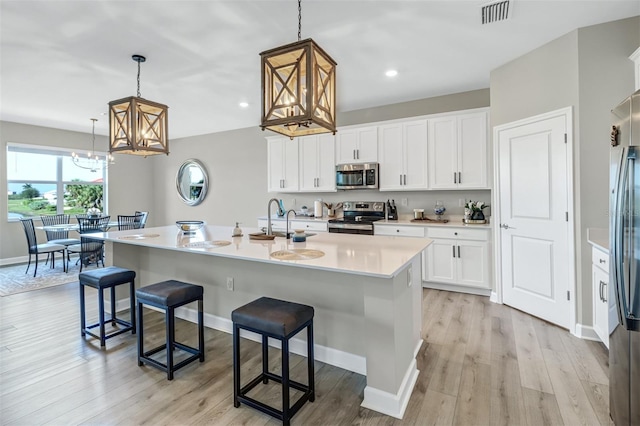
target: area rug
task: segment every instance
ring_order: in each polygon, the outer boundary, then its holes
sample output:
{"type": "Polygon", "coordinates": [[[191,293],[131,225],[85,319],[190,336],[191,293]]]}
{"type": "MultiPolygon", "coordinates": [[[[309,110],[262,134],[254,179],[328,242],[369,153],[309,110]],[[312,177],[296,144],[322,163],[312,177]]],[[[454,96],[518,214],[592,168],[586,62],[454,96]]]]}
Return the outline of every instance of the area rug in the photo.
{"type": "Polygon", "coordinates": [[[78,280],[79,266],[74,266],[73,262],[68,273],[63,272],[61,265],[57,263],[54,269],[51,268],[43,262],[39,262],[36,278],[33,276],[34,264],[29,268],[29,272],[25,274],[26,264],[15,265],[3,267],[0,267],[0,297],[64,284],[78,280]]]}

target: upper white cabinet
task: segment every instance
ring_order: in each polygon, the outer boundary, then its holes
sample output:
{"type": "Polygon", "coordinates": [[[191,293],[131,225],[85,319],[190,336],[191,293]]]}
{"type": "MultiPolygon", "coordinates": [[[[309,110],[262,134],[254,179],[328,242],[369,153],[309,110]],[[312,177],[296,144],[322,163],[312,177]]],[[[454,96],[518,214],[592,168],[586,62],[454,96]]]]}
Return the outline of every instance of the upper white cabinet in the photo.
{"type": "Polygon", "coordinates": [[[427,119],[409,122],[397,123],[379,126],[378,131],[378,157],[380,164],[380,174],[379,187],[381,191],[392,190],[417,190],[428,189],[427,160],[427,119]]]}
{"type": "Polygon", "coordinates": [[[335,136],[331,134],[322,134],[302,137],[298,139],[300,178],[300,192],[327,192],[336,191],[335,164],[335,136]]]}
{"type": "Polygon", "coordinates": [[[298,161],[298,141],[283,137],[267,138],[268,148],[268,192],[296,192],[299,190],[298,161]]]}
{"type": "Polygon", "coordinates": [[[336,164],[378,162],[378,142],[377,127],[373,126],[371,127],[364,127],[343,129],[339,129],[336,135],[336,164]]]}
{"type": "Polygon", "coordinates": [[[487,127],[487,112],[476,112],[467,114],[455,115],[431,119],[429,121],[428,154],[429,185],[430,189],[482,189],[488,187],[487,127]]]}

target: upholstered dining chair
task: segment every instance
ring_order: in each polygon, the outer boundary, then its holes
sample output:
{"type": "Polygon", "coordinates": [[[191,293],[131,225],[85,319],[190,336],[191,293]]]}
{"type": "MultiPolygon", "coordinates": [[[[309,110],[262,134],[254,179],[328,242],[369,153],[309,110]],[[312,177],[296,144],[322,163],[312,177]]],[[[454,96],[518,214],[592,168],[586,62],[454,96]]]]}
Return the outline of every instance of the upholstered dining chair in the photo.
{"type": "Polygon", "coordinates": [[[123,230],[138,229],[142,227],[142,220],[143,214],[137,214],[132,216],[124,215],[117,215],[118,221],[118,230],[123,230]]]}
{"type": "Polygon", "coordinates": [[[98,218],[90,218],[77,216],[81,243],[67,247],[67,253],[79,254],[80,273],[84,267],[94,262],[98,268],[101,261],[104,268],[104,241],[82,235],[85,234],[103,232],[108,228],[110,216],[106,216],[98,218]]]}
{"type": "MultiPolygon", "coordinates": [[[[69,238],[69,230],[49,230],[45,229],[45,233],[49,244],[59,244],[67,247],[71,245],[80,244],[80,240],[76,238],[69,238]]],[[[54,215],[42,215],[41,219],[44,226],[67,225],[70,223],[70,215],[66,214],[58,214],[54,215]]]]}
{"type": "Polygon", "coordinates": [[[141,222],[139,228],[143,228],[145,227],[149,212],[147,211],[135,211],[135,215],[142,215],[140,222],[141,222]]]}
{"type": "Polygon", "coordinates": [[[24,229],[27,241],[29,257],[27,268],[25,274],[28,272],[31,263],[32,255],[35,255],[35,260],[34,277],[36,276],[38,263],[38,258],[39,254],[52,254],[52,261],[51,266],[55,268],[55,257],[54,253],[59,252],[62,254],[63,269],[66,273],[65,251],[66,247],[64,245],[47,243],[39,244],[38,245],[33,219],[20,219],[24,229]]]}

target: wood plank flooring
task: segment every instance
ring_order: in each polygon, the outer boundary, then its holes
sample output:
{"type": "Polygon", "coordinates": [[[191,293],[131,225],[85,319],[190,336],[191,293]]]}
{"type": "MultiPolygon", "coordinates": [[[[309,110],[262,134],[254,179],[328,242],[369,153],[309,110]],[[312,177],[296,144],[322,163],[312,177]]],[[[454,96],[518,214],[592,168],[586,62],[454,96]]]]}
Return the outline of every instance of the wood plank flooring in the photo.
{"type": "MultiPolygon", "coordinates": [[[[399,420],[360,407],[366,380],[364,376],[316,362],[316,401],[305,405],[293,420],[292,424],[343,425],[545,425],[608,424],[608,356],[603,344],[576,339],[566,331],[506,306],[494,304],[484,297],[426,289],[423,293],[423,344],[417,358],[420,374],[403,419],[399,420]]],[[[100,350],[98,340],[80,337],[77,282],[64,285],[0,298],[0,424],[12,425],[129,424],[178,425],[220,424],[275,425],[278,421],[247,407],[234,408],[232,402],[231,335],[209,329],[205,330],[206,362],[192,364],[179,371],[171,382],[156,368],[137,366],[135,337],[127,333],[107,340],[107,350],[100,350]]],[[[163,314],[148,310],[145,314],[145,337],[147,348],[164,340],[163,314]]],[[[261,367],[259,344],[242,340],[243,378],[253,377],[261,367]]],[[[194,324],[177,319],[177,336],[188,344],[196,345],[196,329],[194,324]]],[[[256,397],[279,407],[280,390],[271,384],[254,389],[256,397]]],[[[292,354],[291,378],[306,382],[304,358],[292,354]]],[[[96,292],[89,291],[86,297],[90,316],[96,317],[96,292]]],[[[279,370],[279,351],[271,350],[270,363],[275,371],[279,370]]]]}

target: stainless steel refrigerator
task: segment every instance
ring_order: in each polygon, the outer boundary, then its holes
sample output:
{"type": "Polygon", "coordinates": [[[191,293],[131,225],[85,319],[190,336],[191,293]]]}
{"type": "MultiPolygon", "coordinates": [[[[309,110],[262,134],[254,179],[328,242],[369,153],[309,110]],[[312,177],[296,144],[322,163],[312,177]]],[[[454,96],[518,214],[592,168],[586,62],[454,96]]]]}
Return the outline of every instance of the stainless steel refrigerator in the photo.
{"type": "Polygon", "coordinates": [[[610,179],[611,185],[610,214],[610,280],[617,308],[617,317],[613,324],[609,324],[610,336],[609,358],[610,398],[610,415],[617,426],[630,425],[640,425],[640,89],[612,110],[613,126],[611,132],[611,160],[610,179]]]}

